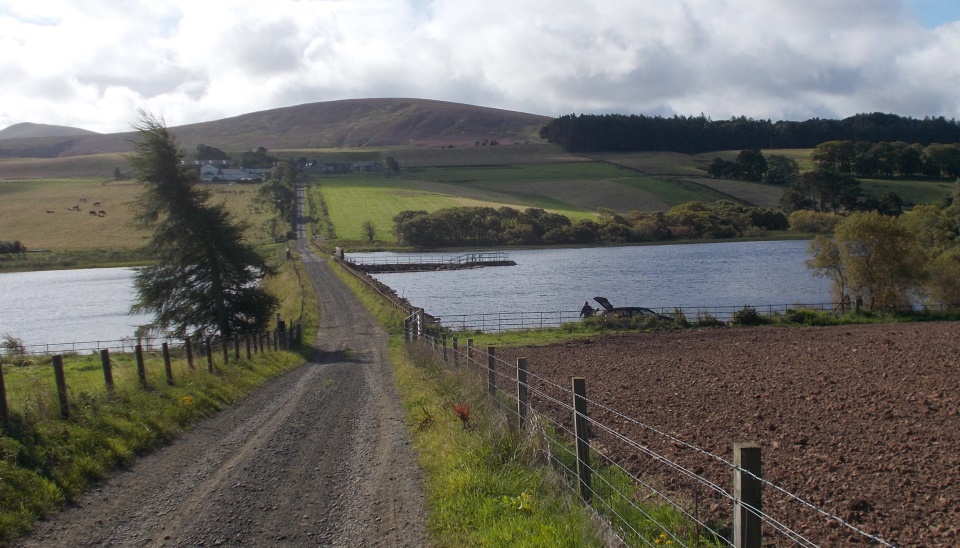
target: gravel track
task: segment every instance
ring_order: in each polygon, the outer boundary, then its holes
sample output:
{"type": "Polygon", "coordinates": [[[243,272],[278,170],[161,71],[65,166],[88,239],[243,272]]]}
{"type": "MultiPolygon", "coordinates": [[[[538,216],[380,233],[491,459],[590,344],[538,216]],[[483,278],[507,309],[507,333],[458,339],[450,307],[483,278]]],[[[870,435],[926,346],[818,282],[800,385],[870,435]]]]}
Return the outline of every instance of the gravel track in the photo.
{"type": "Polygon", "coordinates": [[[316,258],[301,236],[299,248],[306,272],[320,299],[321,322],[311,362],[273,380],[232,407],[196,425],[172,443],[123,470],[61,512],[37,524],[32,534],[18,541],[17,546],[426,546],[422,485],[386,356],[386,335],[352,293],[335,277],[327,261],[316,258]]]}

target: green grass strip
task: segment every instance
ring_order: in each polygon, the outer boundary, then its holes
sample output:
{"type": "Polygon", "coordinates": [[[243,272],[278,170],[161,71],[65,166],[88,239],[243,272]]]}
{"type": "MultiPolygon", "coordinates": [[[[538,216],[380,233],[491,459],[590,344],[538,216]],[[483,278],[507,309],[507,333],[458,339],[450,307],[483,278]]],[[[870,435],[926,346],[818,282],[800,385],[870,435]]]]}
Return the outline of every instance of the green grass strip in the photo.
{"type": "Polygon", "coordinates": [[[487,398],[473,384],[457,377],[412,345],[403,344],[401,337],[401,315],[356,279],[337,268],[337,272],[393,335],[390,345],[390,356],[399,393],[406,412],[406,419],[420,463],[424,470],[427,495],[427,525],[434,544],[441,547],[496,546],[603,546],[601,535],[588,510],[583,508],[558,481],[557,477],[546,463],[539,462],[520,436],[505,426],[501,415],[488,407],[487,398]],[[465,423],[455,413],[453,405],[465,403],[470,406],[469,420],[465,423]]]}

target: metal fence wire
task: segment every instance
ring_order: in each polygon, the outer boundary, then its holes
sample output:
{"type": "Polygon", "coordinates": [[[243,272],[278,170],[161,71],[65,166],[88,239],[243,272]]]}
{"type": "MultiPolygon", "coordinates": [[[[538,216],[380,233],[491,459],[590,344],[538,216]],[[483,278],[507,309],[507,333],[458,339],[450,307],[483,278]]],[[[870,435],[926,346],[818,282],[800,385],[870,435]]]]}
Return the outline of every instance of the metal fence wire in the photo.
{"type": "MultiPolygon", "coordinates": [[[[762,525],[764,546],[820,546],[834,529],[844,530],[850,542],[892,547],[893,543],[869,532],[723,456],[707,451],[637,418],[620,413],[611,403],[586,397],[588,411],[584,416],[589,433],[591,483],[589,490],[590,507],[606,521],[620,541],[632,546],[687,546],[734,546],[732,509],[739,504],[745,514],[757,518],[762,525]],[[755,507],[738,500],[730,479],[737,473],[761,483],[764,495],[763,506],[755,507]],[[673,509],[668,515],[662,511],[664,506],[673,509]]],[[[427,333],[410,339],[432,352],[436,360],[456,369],[465,381],[481,384],[513,425],[524,415],[527,430],[535,429],[557,443],[536,443],[548,448],[550,461],[571,490],[578,490],[578,458],[572,444],[576,440],[574,390],[536,373],[536,364],[525,365],[521,376],[520,365],[497,357],[495,350],[474,348],[470,338],[465,345],[457,338],[427,333]],[[522,411],[521,392],[527,396],[528,410],[522,411]],[[519,391],[521,377],[526,380],[519,391]]]]}

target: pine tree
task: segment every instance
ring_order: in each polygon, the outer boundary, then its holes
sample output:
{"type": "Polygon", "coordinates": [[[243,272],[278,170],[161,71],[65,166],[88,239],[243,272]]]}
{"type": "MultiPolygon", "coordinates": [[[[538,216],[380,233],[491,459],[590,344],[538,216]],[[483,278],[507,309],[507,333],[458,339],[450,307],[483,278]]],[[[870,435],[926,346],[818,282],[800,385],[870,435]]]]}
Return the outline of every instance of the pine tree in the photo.
{"type": "Polygon", "coordinates": [[[168,332],[174,337],[211,335],[218,332],[223,338],[242,332],[265,329],[277,304],[276,299],[262,288],[259,282],[274,272],[262,256],[243,239],[245,226],[233,220],[222,204],[209,204],[210,192],[197,186],[198,175],[193,167],[182,162],[186,154],[162,122],[152,115],[141,111],[140,120],[134,127],[140,137],[129,160],[145,188],[135,202],[134,224],[151,232],[149,246],[158,260],[157,265],[138,268],[134,281],[137,298],[131,309],[134,313],[154,313],[155,321],[141,327],[140,332],[168,332]]]}

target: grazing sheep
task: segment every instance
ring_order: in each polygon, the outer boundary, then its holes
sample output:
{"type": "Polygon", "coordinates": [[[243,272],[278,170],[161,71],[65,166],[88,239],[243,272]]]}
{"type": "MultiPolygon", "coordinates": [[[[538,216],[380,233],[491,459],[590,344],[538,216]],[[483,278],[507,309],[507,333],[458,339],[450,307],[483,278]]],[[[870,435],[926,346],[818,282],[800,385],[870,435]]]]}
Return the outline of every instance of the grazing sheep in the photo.
{"type": "Polygon", "coordinates": [[[95,206],[99,206],[101,205],[101,201],[96,201],[91,205],[95,206]]]}
{"type": "Polygon", "coordinates": [[[106,211],[102,210],[99,210],[97,214],[100,217],[105,217],[106,215],[106,211]]]}
{"type": "Polygon", "coordinates": [[[97,211],[91,210],[89,211],[89,215],[96,216],[98,215],[97,211]]]}

